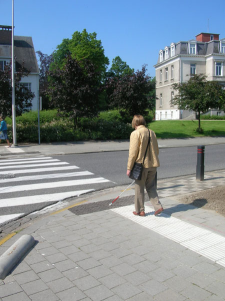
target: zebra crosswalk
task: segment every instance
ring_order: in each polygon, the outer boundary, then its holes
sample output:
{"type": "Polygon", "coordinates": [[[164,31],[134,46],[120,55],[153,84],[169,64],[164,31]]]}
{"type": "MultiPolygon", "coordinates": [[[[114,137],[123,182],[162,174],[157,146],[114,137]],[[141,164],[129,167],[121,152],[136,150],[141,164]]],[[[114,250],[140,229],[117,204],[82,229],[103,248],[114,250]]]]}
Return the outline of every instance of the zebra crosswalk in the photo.
{"type": "Polygon", "coordinates": [[[98,188],[105,183],[110,186],[114,184],[109,180],[102,177],[96,176],[93,173],[86,170],[82,170],[77,166],[49,157],[35,157],[35,158],[0,160],[0,226],[5,223],[46,207],[55,203],[69,198],[78,196],[95,190],[95,184],[98,188]]]}

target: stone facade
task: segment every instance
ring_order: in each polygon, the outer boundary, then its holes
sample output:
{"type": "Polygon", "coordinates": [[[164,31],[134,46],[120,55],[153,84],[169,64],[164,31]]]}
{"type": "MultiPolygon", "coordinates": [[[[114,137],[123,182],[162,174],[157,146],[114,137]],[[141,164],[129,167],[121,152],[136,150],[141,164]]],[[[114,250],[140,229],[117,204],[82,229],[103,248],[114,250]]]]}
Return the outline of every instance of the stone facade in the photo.
{"type": "MultiPolygon", "coordinates": [[[[172,88],[172,83],[180,83],[188,81],[193,74],[205,74],[208,80],[214,80],[218,81],[225,86],[225,39],[219,40],[219,34],[202,33],[196,36],[196,40],[184,41],[173,43],[169,46],[166,46],[164,50],[160,50],[157,64],[154,66],[156,71],[156,114],[155,119],[158,120],[177,119],[190,118],[195,118],[195,114],[191,111],[179,110],[177,106],[171,105],[171,100],[176,92],[172,88]]],[[[224,113],[213,110],[213,114],[222,114],[224,113]]]]}

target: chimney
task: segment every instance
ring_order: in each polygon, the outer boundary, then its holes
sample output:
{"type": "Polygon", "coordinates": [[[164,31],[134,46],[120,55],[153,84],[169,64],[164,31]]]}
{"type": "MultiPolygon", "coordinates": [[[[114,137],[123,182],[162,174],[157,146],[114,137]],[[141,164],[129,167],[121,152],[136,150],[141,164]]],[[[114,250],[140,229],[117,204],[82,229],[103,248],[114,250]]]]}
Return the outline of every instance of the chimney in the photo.
{"type": "Polygon", "coordinates": [[[219,34],[207,33],[201,33],[196,36],[196,41],[204,42],[208,42],[212,40],[219,40],[219,34]]]}
{"type": "Polygon", "coordinates": [[[10,26],[0,25],[0,44],[3,45],[11,45],[12,41],[12,26],[10,26]]]}

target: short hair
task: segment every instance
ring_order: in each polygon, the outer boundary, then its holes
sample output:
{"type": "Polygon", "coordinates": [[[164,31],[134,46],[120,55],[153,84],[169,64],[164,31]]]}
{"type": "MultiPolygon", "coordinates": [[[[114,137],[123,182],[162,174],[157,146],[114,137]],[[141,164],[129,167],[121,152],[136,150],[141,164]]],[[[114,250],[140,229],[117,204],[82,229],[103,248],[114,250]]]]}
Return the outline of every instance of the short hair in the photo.
{"type": "Polygon", "coordinates": [[[144,125],[145,127],[146,123],[144,117],[141,115],[134,115],[132,122],[132,128],[136,128],[134,127],[137,126],[144,125]]]}

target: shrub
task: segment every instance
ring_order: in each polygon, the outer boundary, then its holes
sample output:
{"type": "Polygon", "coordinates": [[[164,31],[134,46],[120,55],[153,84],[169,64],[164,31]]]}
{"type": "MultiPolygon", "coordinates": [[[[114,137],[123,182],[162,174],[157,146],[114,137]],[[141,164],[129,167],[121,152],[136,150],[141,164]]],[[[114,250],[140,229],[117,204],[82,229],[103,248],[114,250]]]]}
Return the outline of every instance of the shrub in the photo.
{"type": "Polygon", "coordinates": [[[154,118],[155,114],[155,112],[153,111],[148,111],[146,115],[144,116],[146,123],[146,124],[151,123],[154,118]]]}
{"type": "MultiPolygon", "coordinates": [[[[38,112],[36,111],[32,111],[25,113],[20,116],[16,117],[16,123],[24,124],[37,124],[38,122],[38,112]]],[[[58,116],[57,114],[57,110],[49,110],[47,111],[40,111],[40,123],[49,123],[55,120],[60,120],[64,118],[58,116]]]]}
{"type": "Polygon", "coordinates": [[[212,116],[209,114],[205,115],[201,115],[201,119],[206,120],[225,120],[225,115],[223,116],[212,115],[212,116]]]}
{"type": "Polygon", "coordinates": [[[128,139],[132,130],[131,125],[122,123],[122,122],[109,121],[101,119],[96,119],[94,120],[86,120],[86,121],[83,125],[83,131],[88,134],[89,139],[93,139],[94,140],[98,139],[102,140],[117,139],[128,139]]]}
{"type": "Polygon", "coordinates": [[[118,110],[111,110],[109,111],[104,111],[100,112],[100,113],[98,118],[101,119],[108,121],[122,121],[122,117],[119,112],[118,110]]]}
{"type": "MultiPolygon", "coordinates": [[[[132,117],[127,115],[124,111],[124,119],[118,110],[113,110],[100,112],[99,116],[91,119],[85,118],[84,117],[79,119],[79,129],[74,131],[74,126],[73,121],[68,118],[62,118],[57,115],[57,110],[40,111],[40,138],[41,142],[49,143],[52,142],[80,141],[89,139],[96,140],[130,139],[129,138],[132,131],[131,124],[132,117]]],[[[38,143],[39,138],[38,135],[38,111],[30,111],[16,118],[17,143],[23,142],[38,143]]],[[[9,138],[12,142],[12,120],[7,117],[8,131],[9,138]]],[[[147,123],[151,122],[152,120],[153,113],[149,111],[147,116],[144,116],[147,123]]]]}
{"type": "MultiPolygon", "coordinates": [[[[52,142],[75,141],[86,140],[88,139],[88,135],[78,130],[74,131],[72,127],[68,127],[68,126],[61,122],[51,122],[50,124],[46,123],[40,126],[40,138],[41,142],[45,142],[48,143],[52,142]]],[[[38,143],[38,126],[36,125],[29,125],[17,124],[17,142],[23,142],[38,143]]]]}

